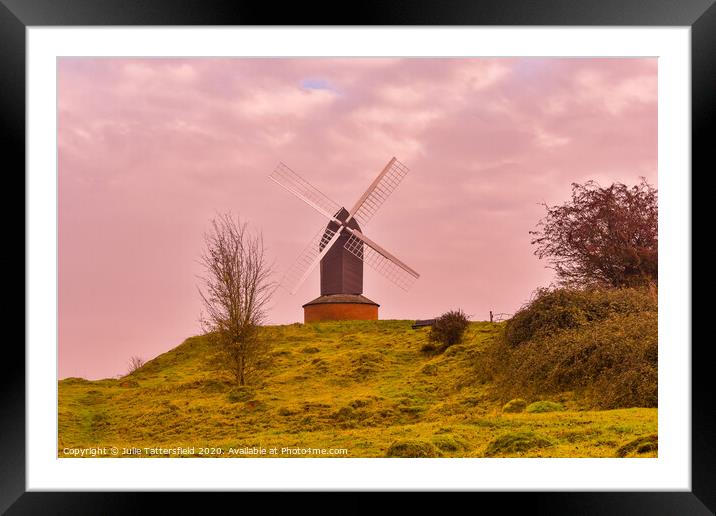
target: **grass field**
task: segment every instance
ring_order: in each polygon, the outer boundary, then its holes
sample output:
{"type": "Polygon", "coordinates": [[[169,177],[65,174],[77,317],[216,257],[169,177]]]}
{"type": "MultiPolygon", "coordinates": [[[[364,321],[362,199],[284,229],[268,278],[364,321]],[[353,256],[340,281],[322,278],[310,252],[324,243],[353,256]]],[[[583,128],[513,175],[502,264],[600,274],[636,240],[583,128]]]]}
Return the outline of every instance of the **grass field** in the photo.
{"type": "Polygon", "coordinates": [[[450,348],[442,355],[426,355],[419,350],[426,341],[428,329],[412,330],[410,321],[354,321],[266,327],[264,335],[274,343],[266,376],[252,386],[234,387],[220,368],[219,357],[203,337],[193,337],[124,378],[90,381],[71,377],[59,382],[59,457],[76,456],[79,449],[102,448],[96,456],[179,456],[254,457],[263,447],[269,456],[323,456],[372,457],[400,456],[483,457],[656,457],[657,408],[635,408],[601,411],[584,410],[568,393],[546,399],[528,398],[526,402],[549,401],[563,405],[564,410],[539,412],[560,407],[545,403],[533,406],[539,411],[512,413],[502,411],[503,401],[493,397],[490,385],[477,383],[473,371],[485,346],[499,331],[499,324],[471,323],[463,343],[450,348]]]}

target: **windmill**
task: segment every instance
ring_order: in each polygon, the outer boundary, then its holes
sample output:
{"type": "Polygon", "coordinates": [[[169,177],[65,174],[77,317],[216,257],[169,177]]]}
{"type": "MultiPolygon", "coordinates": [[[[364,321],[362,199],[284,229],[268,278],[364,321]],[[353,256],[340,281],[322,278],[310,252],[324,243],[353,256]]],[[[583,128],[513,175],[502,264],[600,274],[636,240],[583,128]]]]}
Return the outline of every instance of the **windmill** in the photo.
{"type": "Polygon", "coordinates": [[[283,278],[280,284],[294,294],[316,266],[320,264],[320,296],[304,305],[304,322],[328,320],[363,319],[377,319],[379,305],[363,295],[363,263],[367,264],[402,289],[408,290],[419,276],[417,272],[365,235],[360,227],[367,224],[407,174],[408,168],[393,157],[378,175],[352,208],[348,210],[333,201],[281,162],[269,177],[275,182],[296,196],[328,219],[328,224],[318,231],[283,278]]]}

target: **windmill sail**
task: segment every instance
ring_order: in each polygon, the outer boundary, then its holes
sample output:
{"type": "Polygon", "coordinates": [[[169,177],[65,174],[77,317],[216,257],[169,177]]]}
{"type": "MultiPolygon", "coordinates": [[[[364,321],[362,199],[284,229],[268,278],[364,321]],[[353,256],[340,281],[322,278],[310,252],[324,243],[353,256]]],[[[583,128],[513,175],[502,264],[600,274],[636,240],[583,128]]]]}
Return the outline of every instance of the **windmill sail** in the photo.
{"type": "MultiPolygon", "coordinates": [[[[283,163],[281,161],[269,178],[295,195],[331,221],[327,227],[323,227],[312,239],[282,279],[280,285],[294,294],[311,272],[321,261],[336,243],[344,230],[350,233],[343,246],[343,250],[357,257],[404,290],[408,290],[420,275],[396,257],[371,240],[353,226],[367,223],[397,187],[410,169],[393,157],[375,179],[349,212],[333,201],[283,163]]],[[[362,291],[362,265],[359,261],[359,286],[362,291]]],[[[351,285],[351,293],[355,288],[355,281],[351,285]]]]}
{"type": "Polygon", "coordinates": [[[329,219],[336,220],[335,216],[341,207],[296,173],[281,161],[269,178],[299,198],[329,219]]]}
{"type": "Polygon", "coordinates": [[[325,227],[322,227],[319,232],[315,235],[280,281],[280,285],[290,291],[291,295],[295,293],[303,282],[325,255],[337,241],[342,229],[342,227],[335,231],[325,227]]]}
{"type": "Polygon", "coordinates": [[[351,211],[349,219],[355,217],[360,225],[365,225],[372,217],[397,187],[409,170],[405,165],[393,157],[365,192],[359,199],[351,211]]]}
{"type": "Polygon", "coordinates": [[[407,291],[419,277],[419,274],[396,257],[384,249],[357,230],[346,229],[352,234],[343,247],[379,273],[391,281],[399,287],[407,291]]]}

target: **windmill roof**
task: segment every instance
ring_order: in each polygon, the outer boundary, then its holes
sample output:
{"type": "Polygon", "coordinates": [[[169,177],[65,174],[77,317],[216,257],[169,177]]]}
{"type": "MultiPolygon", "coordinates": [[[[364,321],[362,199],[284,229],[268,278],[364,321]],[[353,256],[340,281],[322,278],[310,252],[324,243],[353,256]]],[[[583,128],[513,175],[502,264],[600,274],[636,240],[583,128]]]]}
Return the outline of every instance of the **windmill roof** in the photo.
{"type": "Polygon", "coordinates": [[[368,304],[378,306],[380,305],[362,295],[350,294],[333,294],[331,295],[327,295],[321,296],[303,305],[303,307],[319,304],[368,304]]]}

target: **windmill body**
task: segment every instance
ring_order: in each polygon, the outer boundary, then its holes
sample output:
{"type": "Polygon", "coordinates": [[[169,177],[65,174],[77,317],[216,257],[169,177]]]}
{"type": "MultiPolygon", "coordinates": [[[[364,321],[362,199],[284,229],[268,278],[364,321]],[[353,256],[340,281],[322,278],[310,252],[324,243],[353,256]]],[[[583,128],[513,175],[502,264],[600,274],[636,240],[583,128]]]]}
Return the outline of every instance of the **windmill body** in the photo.
{"type": "MultiPolygon", "coordinates": [[[[351,235],[346,230],[338,238],[336,243],[320,261],[320,292],[322,296],[339,294],[352,295],[359,295],[363,293],[363,261],[357,256],[344,247],[351,235]]],[[[345,222],[349,215],[349,211],[342,207],[335,217],[342,222],[345,222]]],[[[326,227],[326,233],[337,231],[341,225],[331,220],[326,227]]],[[[355,219],[351,219],[347,224],[348,228],[360,231],[360,227],[355,219]]]]}
{"type": "Polygon", "coordinates": [[[366,263],[406,291],[420,275],[363,233],[360,224],[367,223],[407,173],[408,169],[396,159],[392,158],[359,199],[350,211],[334,202],[281,162],[269,177],[278,184],[298,197],[329,219],[328,224],[320,229],[281,281],[281,285],[294,293],[316,266],[320,264],[320,290],[321,296],[303,305],[305,322],[332,320],[378,319],[378,305],[363,295],[363,264],[366,263]]]}

